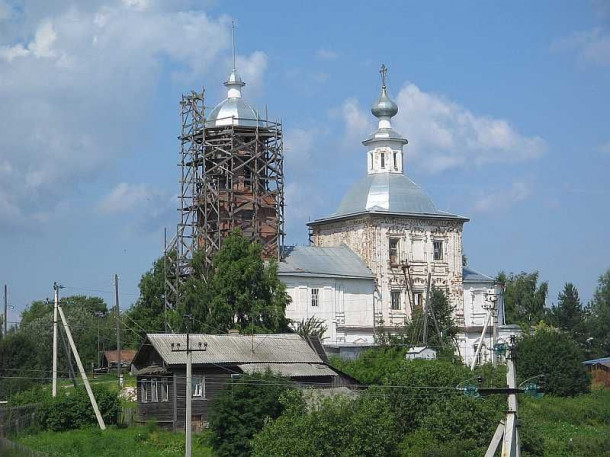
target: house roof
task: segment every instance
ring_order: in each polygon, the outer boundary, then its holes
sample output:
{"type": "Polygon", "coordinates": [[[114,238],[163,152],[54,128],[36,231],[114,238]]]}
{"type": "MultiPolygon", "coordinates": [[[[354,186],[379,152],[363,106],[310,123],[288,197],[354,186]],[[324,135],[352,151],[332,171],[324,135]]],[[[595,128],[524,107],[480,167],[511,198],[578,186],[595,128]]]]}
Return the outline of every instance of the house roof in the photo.
{"type": "MultiPolygon", "coordinates": [[[[137,351],[129,349],[121,349],[121,359],[122,363],[131,363],[137,351]]],[[[112,351],[105,351],[104,356],[109,363],[118,363],[118,350],[114,350],[112,351]]]]}
{"type": "Polygon", "coordinates": [[[290,246],[285,248],[285,257],[279,264],[279,276],[285,276],[337,277],[347,278],[366,279],[373,279],[374,275],[358,255],[345,245],[333,247],[299,246],[290,246]]]}
{"type": "Polygon", "coordinates": [[[469,282],[484,283],[494,283],[495,281],[493,278],[484,274],[469,268],[463,268],[463,282],[465,283],[469,282]]]}
{"type": "Polygon", "coordinates": [[[603,357],[605,358],[601,358],[584,361],[583,364],[588,365],[592,365],[601,364],[606,366],[610,366],[610,357],[603,357]]]}
{"type": "MultiPolygon", "coordinates": [[[[205,351],[192,351],[193,364],[206,365],[219,365],[261,363],[306,363],[319,364],[324,362],[319,355],[312,349],[306,341],[297,334],[268,334],[252,335],[230,334],[222,335],[190,334],[190,347],[196,349],[206,347],[205,351]]],[[[186,365],[186,334],[147,334],[147,340],[140,349],[134,360],[134,364],[138,367],[138,356],[148,345],[152,345],[167,365],[186,365]]]]}

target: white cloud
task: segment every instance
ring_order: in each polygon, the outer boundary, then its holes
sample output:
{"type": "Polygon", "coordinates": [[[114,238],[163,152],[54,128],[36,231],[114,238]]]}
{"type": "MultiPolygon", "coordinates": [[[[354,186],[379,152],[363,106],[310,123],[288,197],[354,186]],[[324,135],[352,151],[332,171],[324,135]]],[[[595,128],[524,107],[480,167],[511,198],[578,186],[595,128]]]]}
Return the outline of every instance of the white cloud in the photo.
{"type": "Polygon", "coordinates": [[[153,197],[159,193],[151,189],[145,184],[129,184],[124,182],[117,185],[107,196],[103,198],[98,207],[102,213],[118,213],[130,211],[139,206],[142,206],[153,197]]]}
{"type": "MultiPolygon", "coordinates": [[[[413,163],[432,172],[437,172],[456,167],[479,166],[490,163],[510,163],[531,160],[539,157],[546,151],[546,142],[539,137],[528,137],[521,134],[506,120],[485,116],[476,115],[466,108],[437,94],[425,92],[413,83],[407,83],[401,89],[396,100],[399,107],[399,113],[393,120],[394,127],[408,139],[407,152],[407,160],[413,159],[413,163]]],[[[347,100],[342,107],[348,138],[362,140],[371,128],[372,115],[361,110],[354,100],[347,100]]]]}
{"type": "Polygon", "coordinates": [[[551,48],[558,50],[568,49],[576,51],[580,57],[584,60],[601,66],[610,65],[610,33],[598,27],[591,30],[576,32],[569,37],[556,42],[551,48]]]}
{"type": "Polygon", "coordinates": [[[478,212],[486,212],[490,213],[505,210],[513,205],[523,201],[530,196],[531,192],[530,187],[525,183],[521,181],[517,181],[512,184],[511,188],[495,193],[490,193],[478,199],[473,206],[473,211],[478,212]]]}
{"type": "Polygon", "coordinates": [[[334,51],[330,49],[326,48],[319,48],[316,53],[316,57],[323,60],[333,60],[337,58],[338,54],[334,51]]]}
{"type": "MultiPolygon", "coordinates": [[[[78,183],[89,182],[114,165],[116,159],[129,153],[140,129],[147,121],[157,82],[162,73],[174,68],[189,86],[198,86],[214,66],[225,61],[230,45],[230,18],[223,16],[214,19],[199,9],[199,2],[184,0],[168,2],[157,0],[94,0],[87,2],[30,0],[20,12],[19,28],[4,27],[0,36],[0,96],[3,108],[0,113],[0,227],[14,224],[37,214],[48,213],[74,191],[78,183]]],[[[242,71],[254,87],[261,85],[267,62],[266,54],[255,52],[247,56],[239,56],[242,71]]]]}

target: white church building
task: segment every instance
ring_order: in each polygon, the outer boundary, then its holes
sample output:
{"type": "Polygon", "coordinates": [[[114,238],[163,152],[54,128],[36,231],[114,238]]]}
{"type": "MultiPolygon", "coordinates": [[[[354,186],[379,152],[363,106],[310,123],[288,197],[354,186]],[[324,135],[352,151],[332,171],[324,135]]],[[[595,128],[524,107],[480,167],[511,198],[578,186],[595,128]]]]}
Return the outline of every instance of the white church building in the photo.
{"type": "Polygon", "coordinates": [[[279,274],[292,300],[286,311],[287,317],[296,322],[315,316],[324,321],[327,328],[323,343],[328,350],[350,356],[362,349],[375,344],[375,331],[380,325],[387,329],[400,327],[410,320],[412,309],[424,303],[429,285],[444,291],[454,311],[454,319],[460,328],[458,350],[466,363],[471,363],[485,327],[481,350],[477,357],[479,363],[491,359],[494,318],[487,319],[491,296],[497,309],[496,339],[501,341],[518,332],[518,327],[505,325],[501,287],[490,277],[463,267],[462,232],[468,218],[439,210],[425,192],[405,175],[405,159],[403,149],[408,140],[392,128],[391,120],[398,112],[398,107],[388,96],[385,81],[385,67],[382,67],[383,82],[380,97],[370,110],[378,120],[378,128],[364,142],[363,165],[366,164],[366,176],[352,186],[334,213],[309,223],[312,245],[288,247],[279,266],[279,274]]]}

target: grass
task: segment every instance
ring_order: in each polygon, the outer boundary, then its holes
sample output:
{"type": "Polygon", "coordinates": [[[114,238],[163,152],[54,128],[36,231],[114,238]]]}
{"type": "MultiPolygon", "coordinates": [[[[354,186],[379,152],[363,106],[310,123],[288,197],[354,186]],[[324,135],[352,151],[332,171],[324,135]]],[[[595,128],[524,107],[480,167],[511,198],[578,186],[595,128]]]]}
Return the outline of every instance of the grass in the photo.
{"type": "Polygon", "coordinates": [[[610,457],[610,391],[597,390],[589,394],[571,398],[545,397],[539,400],[524,397],[520,398],[521,404],[521,415],[528,424],[536,429],[538,435],[544,439],[545,456],[552,457],[610,457]]]}
{"type": "MultiPolygon", "coordinates": [[[[126,456],[141,457],[182,457],[185,452],[185,434],[164,431],[151,424],[143,427],[121,428],[110,427],[105,431],[95,428],[91,428],[62,432],[43,432],[20,436],[16,440],[23,445],[35,450],[48,453],[50,457],[122,457],[126,456]]],[[[213,455],[211,449],[202,444],[203,440],[196,434],[193,439],[193,456],[202,457],[209,457],[213,455]]]]}

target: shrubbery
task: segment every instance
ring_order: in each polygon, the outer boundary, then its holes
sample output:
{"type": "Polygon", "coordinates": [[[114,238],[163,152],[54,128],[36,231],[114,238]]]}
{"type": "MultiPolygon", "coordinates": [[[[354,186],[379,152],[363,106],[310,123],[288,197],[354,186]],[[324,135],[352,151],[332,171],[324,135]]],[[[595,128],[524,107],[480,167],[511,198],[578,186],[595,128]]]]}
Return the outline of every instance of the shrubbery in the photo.
{"type": "Polygon", "coordinates": [[[584,358],[582,352],[574,340],[568,334],[549,327],[542,327],[532,335],[527,335],[519,340],[517,348],[517,373],[521,381],[541,374],[545,374],[546,390],[547,394],[562,396],[572,396],[588,392],[590,387],[590,381],[582,362],[584,358]]]}
{"type": "MultiPolygon", "coordinates": [[[[81,428],[98,423],[86,391],[83,387],[67,389],[60,389],[57,396],[53,397],[47,392],[41,399],[41,403],[38,409],[38,420],[41,430],[62,431],[81,428]]],[[[116,424],[120,407],[120,402],[116,392],[100,386],[92,386],[93,391],[99,408],[106,425],[116,424]]]]}
{"type": "Polygon", "coordinates": [[[250,456],[250,438],[262,428],[267,418],[275,419],[281,415],[284,410],[284,406],[280,401],[280,396],[290,389],[290,383],[286,379],[268,373],[261,375],[244,375],[239,378],[232,380],[226,388],[210,405],[209,424],[212,432],[211,443],[219,457],[228,456],[250,456]]]}

